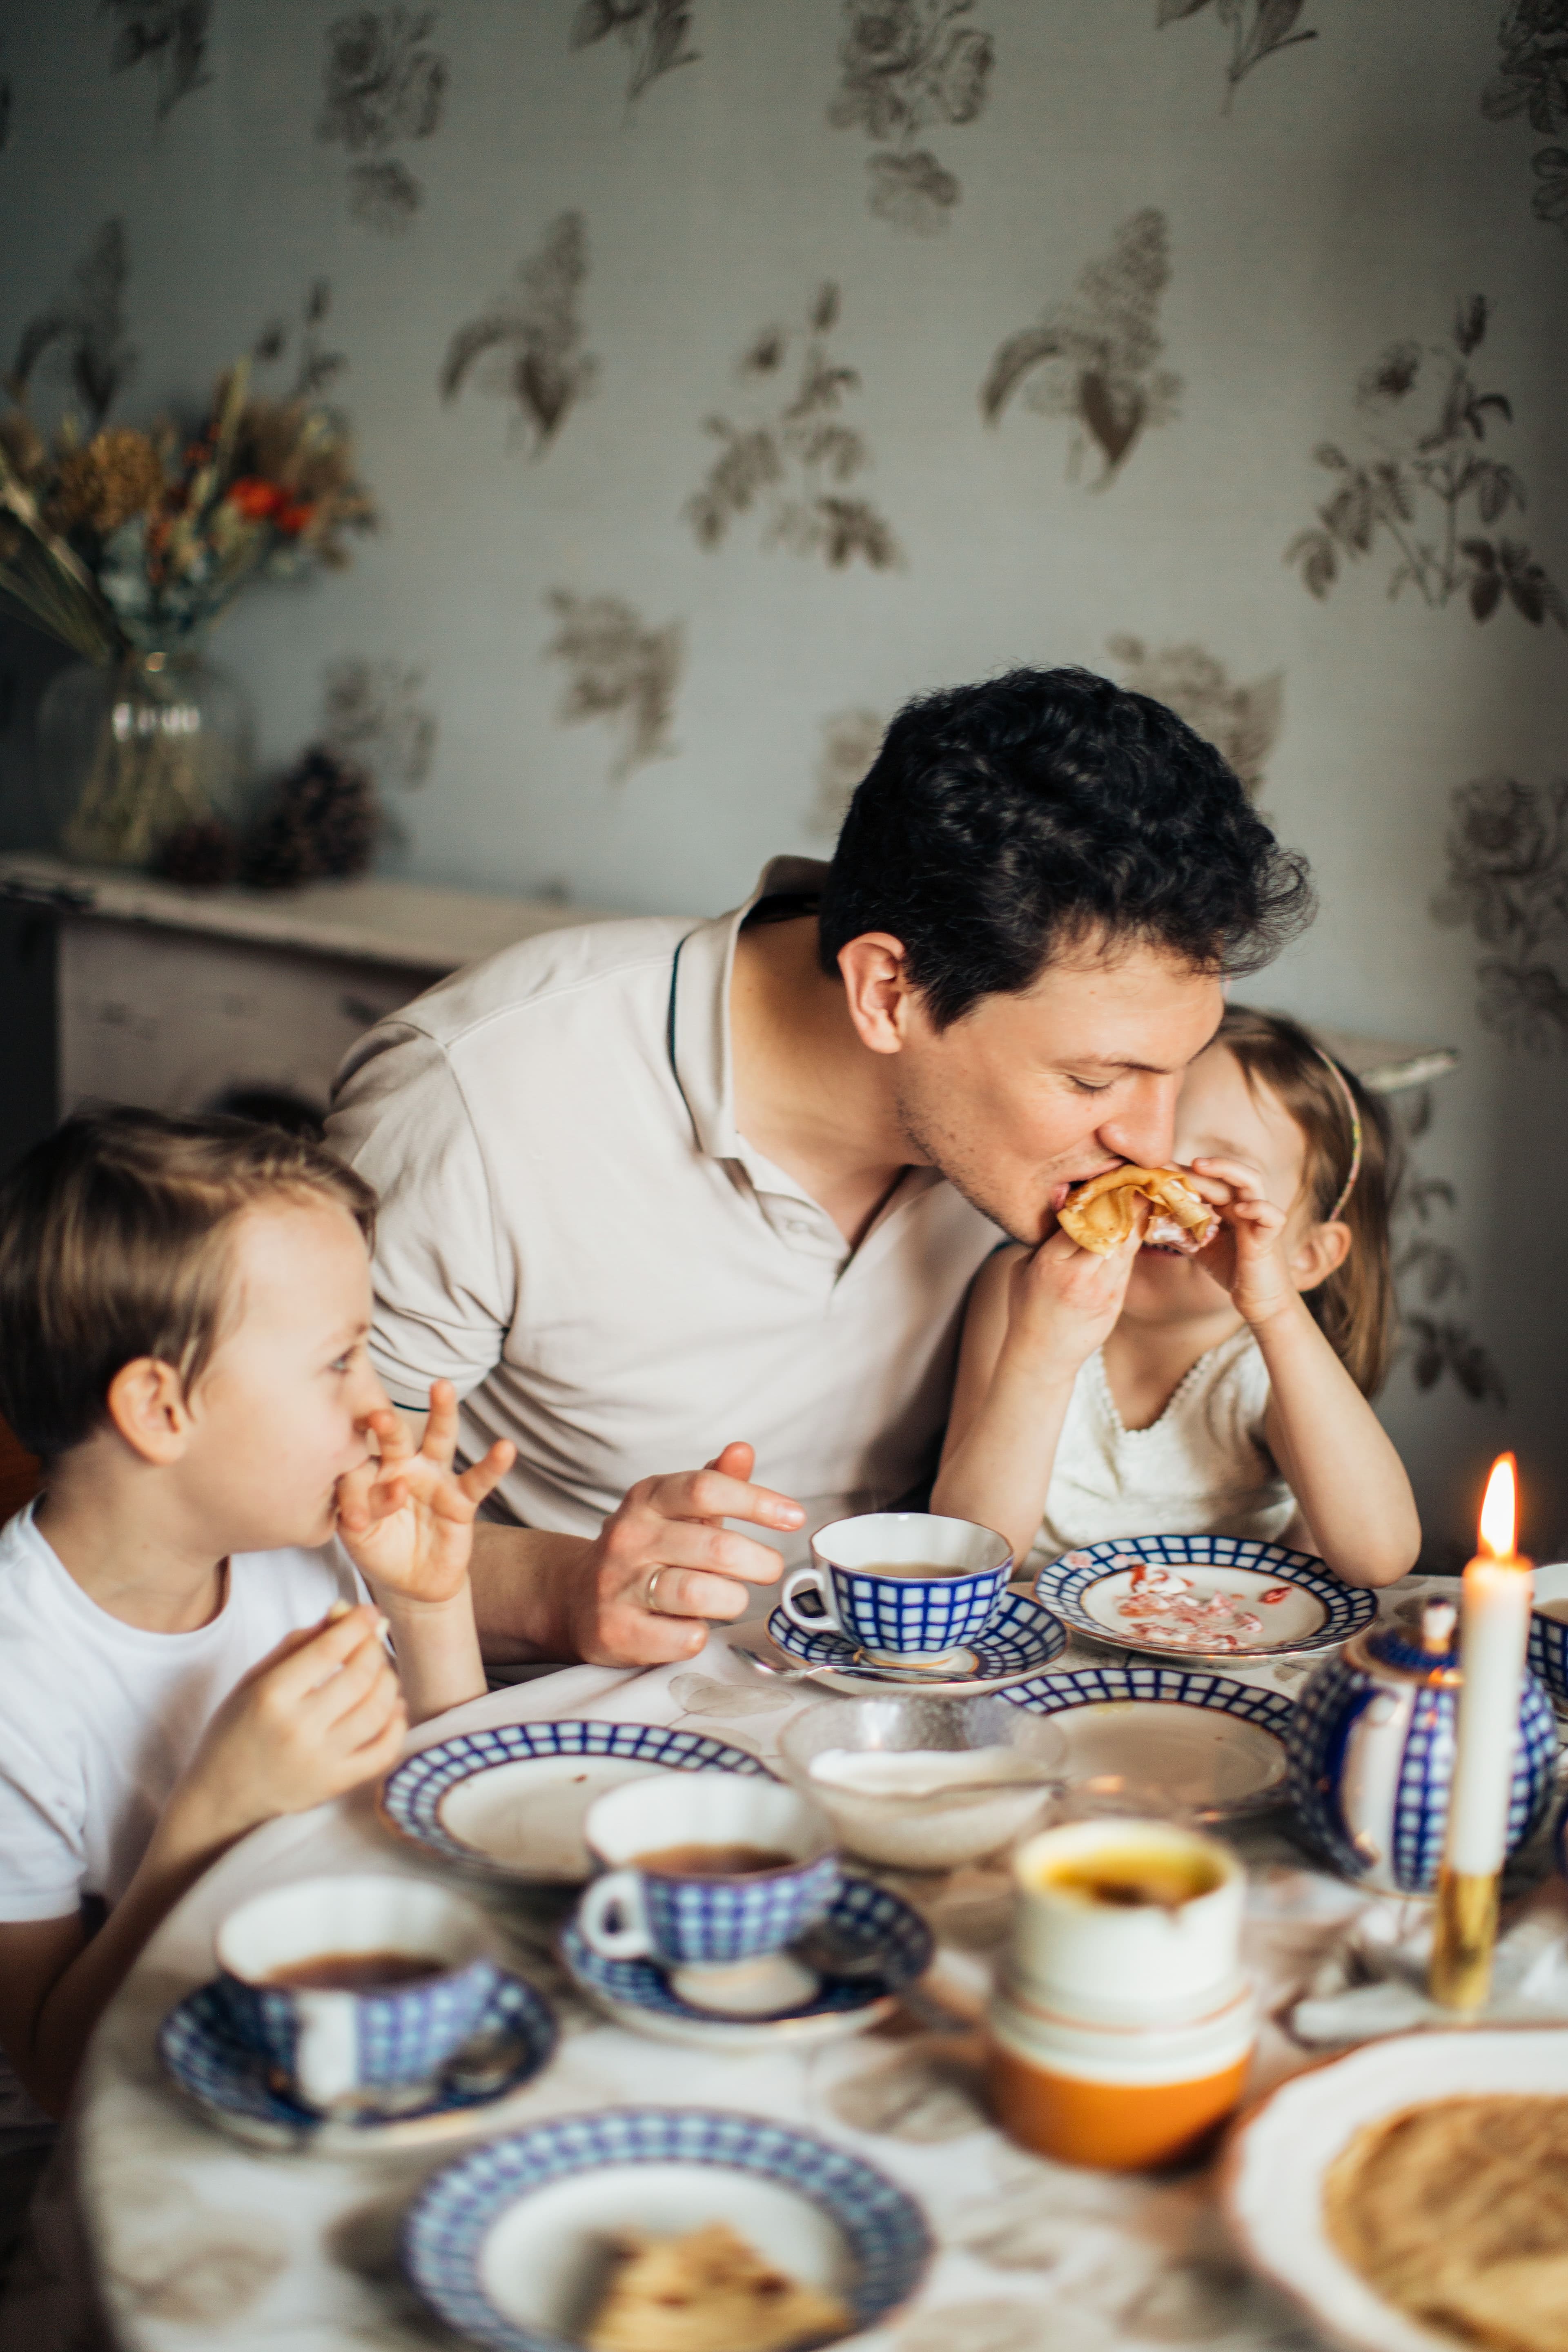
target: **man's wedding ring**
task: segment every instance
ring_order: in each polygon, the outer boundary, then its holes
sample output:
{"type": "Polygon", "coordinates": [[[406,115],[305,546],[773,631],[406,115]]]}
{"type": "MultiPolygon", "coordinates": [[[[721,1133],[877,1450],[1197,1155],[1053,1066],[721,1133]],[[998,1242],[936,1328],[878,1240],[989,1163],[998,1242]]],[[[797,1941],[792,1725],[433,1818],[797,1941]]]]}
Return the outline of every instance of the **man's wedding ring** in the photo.
{"type": "Polygon", "coordinates": [[[661,1567],[655,1570],[650,1576],[646,1589],[644,1605],[648,1613],[664,1613],[658,1609],[656,1597],[658,1584],[665,1570],[661,1567]]]}

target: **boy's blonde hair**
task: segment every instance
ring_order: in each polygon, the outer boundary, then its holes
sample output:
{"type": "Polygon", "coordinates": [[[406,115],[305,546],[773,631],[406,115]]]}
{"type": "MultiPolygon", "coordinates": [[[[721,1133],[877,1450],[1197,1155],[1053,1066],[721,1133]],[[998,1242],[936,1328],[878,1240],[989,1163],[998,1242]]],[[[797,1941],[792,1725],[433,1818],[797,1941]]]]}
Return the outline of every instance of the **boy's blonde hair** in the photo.
{"type": "Polygon", "coordinates": [[[1393,1353],[1394,1302],[1389,1220],[1399,1171],[1392,1128],[1383,1104],[1339,1061],[1332,1064],[1306,1027],[1289,1017],[1232,1005],[1224,1014],[1216,1040],[1236,1056],[1250,1087],[1266,1086],[1301,1129],[1305,1139],[1303,1186],[1315,1218],[1325,1221],[1339,1202],[1338,1220],[1349,1228],[1352,1246],[1342,1264],[1306,1295],[1306,1304],[1363,1395],[1373,1396],[1385,1379],[1393,1353]],[[1353,1163],[1352,1102],[1362,1132],[1361,1162],[1347,1197],[1341,1197],[1353,1163]]]}
{"type": "Polygon", "coordinates": [[[229,1268],[234,1223],[244,1211],[271,1198],[324,1201],[345,1209],[371,1245],[377,1203],[371,1187],[319,1145],[275,1129],[228,1117],[184,1118],[123,1108],[75,1115],[30,1152],[0,1185],[0,1411],[23,1444],[48,1463],[79,1444],[103,1422],[110,1386],[123,1365],[146,1356],[172,1365],[188,1391],[199,1379],[225,1331],[232,1303],[229,1268]]]}

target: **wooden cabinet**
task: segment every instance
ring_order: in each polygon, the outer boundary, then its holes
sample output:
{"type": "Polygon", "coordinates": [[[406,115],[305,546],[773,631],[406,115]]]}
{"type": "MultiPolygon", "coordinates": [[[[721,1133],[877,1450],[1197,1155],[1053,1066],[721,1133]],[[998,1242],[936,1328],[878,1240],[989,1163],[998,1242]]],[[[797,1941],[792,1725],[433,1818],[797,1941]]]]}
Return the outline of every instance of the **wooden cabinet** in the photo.
{"type": "Polygon", "coordinates": [[[534,933],[591,919],[585,908],[374,879],[276,893],[187,890],[143,877],[78,868],[48,856],[0,856],[0,971],[5,1000],[2,1158],[7,1163],[58,1118],[89,1100],[139,1103],[174,1112],[234,1107],[321,1116],[335,1070],[354,1037],[456,968],[534,933]]]}

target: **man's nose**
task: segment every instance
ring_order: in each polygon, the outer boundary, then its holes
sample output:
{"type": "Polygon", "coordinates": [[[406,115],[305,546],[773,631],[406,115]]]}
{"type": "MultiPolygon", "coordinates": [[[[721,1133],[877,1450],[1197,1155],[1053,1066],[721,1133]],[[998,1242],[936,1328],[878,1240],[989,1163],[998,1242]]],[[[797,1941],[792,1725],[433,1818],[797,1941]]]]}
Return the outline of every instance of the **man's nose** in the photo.
{"type": "Polygon", "coordinates": [[[1176,1108],[1180,1089],[1180,1078],[1153,1078],[1141,1083],[1131,1102],[1123,1102],[1117,1113],[1099,1129],[1097,1139],[1107,1150],[1137,1165],[1158,1166],[1170,1162],[1173,1154],[1176,1108]]]}

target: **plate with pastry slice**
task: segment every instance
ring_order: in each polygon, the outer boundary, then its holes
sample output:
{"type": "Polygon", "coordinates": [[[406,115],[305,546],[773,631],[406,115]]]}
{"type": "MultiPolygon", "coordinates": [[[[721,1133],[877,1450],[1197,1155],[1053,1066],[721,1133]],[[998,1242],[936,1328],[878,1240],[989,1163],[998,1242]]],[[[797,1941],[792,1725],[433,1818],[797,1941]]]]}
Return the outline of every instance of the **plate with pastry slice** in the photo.
{"type": "Polygon", "coordinates": [[[797,2352],[885,2324],[911,2297],[931,2259],[931,2241],[920,2208],[902,2188],[844,2147],[764,2118],[722,2110],[637,2107],[568,2115],[479,2147],[427,2179],[404,2221],[401,2255],[409,2278],[439,2316],[460,2333],[500,2352],[797,2352]]]}
{"type": "Polygon", "coordinates": [[[1097,1255],[1110,1255],[1138,1231],[1142,1247],[1171,1250],[1193,1256],[1217,1235],[1221,1221],[1188,1181],[1189,1171],[1170,1168],[1151,1168],[1127,1163],[1101,1173],[1070,1192],[1058,1214],[1059,1226],[1080,1246],[1097,1255]]]}
{"type": "Polygon", "coordinates": [[[1334,1648],[1375,1621],[1378,1602],[1374,1592],[1342,1583],[1321,1559],[1270,1542],[1203,1534],[1117,1538],[1073,1549],[1038,1571],[1034,1591],[1040,1604],[1062,1622],[1092,1638],[1151,1656],[1200,1660],[1258,1660],[1334,1648]]]}
{"type": "Polygon", "coordinates": [[[1252,2264],[1292,2298],[1331,2339],[1354,2352],[1455,2352],[1455,2347],[1490,2346],[1497,2352],[1568,2352],[1568,2034],[1560,2030],[1473,2028],[1459,2032],[1420,2032],[1377,2042],[1289,2080],[1244,2116],[1232,2132],[1221,2179],[1226,2219],[1252,2264]]]}

